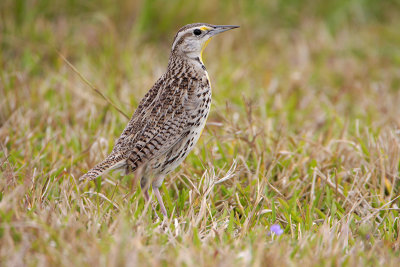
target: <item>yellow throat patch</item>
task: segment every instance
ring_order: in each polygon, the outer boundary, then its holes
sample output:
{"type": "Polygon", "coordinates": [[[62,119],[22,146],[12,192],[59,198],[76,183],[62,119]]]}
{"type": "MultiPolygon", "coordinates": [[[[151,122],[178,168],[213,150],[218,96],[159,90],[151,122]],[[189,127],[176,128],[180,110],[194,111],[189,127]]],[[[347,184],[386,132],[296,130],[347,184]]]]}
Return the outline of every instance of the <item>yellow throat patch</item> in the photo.
{"type": "Polygon", "coordinates": [[[211,36],[203,45],[201,51],[200,55],[200,59],[203,63],[202,55],[203,55],[204,48],[205,49],[212,38],[211,36]]]}

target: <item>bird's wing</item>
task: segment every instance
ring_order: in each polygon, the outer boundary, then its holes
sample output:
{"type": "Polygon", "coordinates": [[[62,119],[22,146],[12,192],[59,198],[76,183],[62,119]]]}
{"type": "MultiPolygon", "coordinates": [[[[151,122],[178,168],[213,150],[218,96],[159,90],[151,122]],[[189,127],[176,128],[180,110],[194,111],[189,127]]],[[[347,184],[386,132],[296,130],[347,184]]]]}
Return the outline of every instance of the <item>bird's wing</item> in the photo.
{"type": "Polygon", "coordinates": [[[188,134],[189,127],[188,122],[188,114],[185,107],[187,88],[180,88],[180,86],[160,86],[157,89],[157,84],[149,91],[141,102],[121,136],[118,140],[113,150],[112,154],[124,155],[127,159],[133,170],[142,164],[169,151],[176,143],[188,134]]]}

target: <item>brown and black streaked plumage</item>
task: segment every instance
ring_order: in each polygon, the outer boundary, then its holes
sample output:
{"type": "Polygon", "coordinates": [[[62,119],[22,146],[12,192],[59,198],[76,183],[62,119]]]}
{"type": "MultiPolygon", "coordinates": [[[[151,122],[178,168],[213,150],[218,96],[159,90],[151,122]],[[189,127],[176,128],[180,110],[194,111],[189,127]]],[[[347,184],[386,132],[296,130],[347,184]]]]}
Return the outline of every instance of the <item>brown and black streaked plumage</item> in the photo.
{"type": "Polygon", "coordinates": [[[165,176],[177,167],[186,157],[197,142],[204,127],[211,106],[211,88],[207,71],[202,60],[202,53],[208,42],[215,35],[239,26],[219,26],[201,23],[187,25],[181,28],[176,35],[172,47],[167,69],[141,101],[128,124],[117,141],[112,151],[105,160],[98,164],[80,178],[80,181],[94,179],[112,169],[121,169],[127,174],[140,168],[141,179],[140,183],[146,199],[149,200],[148,191],[149,185],[152,184],[153,190],[159,202],[163,216],[167,215],[159,190],[165,176]]]}

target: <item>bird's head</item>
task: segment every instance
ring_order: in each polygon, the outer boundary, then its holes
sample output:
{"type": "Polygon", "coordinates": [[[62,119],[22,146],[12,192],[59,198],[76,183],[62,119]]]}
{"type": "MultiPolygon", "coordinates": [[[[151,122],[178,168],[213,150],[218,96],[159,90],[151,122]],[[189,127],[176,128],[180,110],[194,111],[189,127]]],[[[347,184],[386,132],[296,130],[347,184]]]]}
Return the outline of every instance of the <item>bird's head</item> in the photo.
{"type": "Polygon", "coordinates": [[[202,57],[202,53],[205,48],[212,37],[220,33],[239,27],[240,26],[228,25],[214,25],[203,23],[197,23],[193,24],[190,24],[183,27],[178,31],[175,37],[172,47],[172,52],[173,54],[185,56],[193,59],[202,57]]]}

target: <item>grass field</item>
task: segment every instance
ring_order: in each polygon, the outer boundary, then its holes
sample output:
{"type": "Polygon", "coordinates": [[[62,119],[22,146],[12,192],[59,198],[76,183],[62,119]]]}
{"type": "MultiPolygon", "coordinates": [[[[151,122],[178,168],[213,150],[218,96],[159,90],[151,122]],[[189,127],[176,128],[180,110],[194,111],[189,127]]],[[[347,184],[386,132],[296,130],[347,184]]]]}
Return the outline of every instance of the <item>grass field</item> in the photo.
{"type": "Polygon", "coordinates": [[[1,0],[0,8],[0,266],[344,266],[400,266],[400,178],[400,2],[363,0],[295,1],[211,1],[155,0],[151,1],[1,0]],[[141,98],[165,70],[174,33],[182,26],[194,22],[241,25],[239,29],[215,37],[205,51],[204,58],[213,85],[213,104],[207,124],[199,143],[181,166],[166,179],[162,191],[169,217],[162,223],[144,200],[135,175],[123,177],[118,173],[110,173],[84,186],[78,186],[77,179],[108,153],[128,121],[123,113],[131,116],[141,98]],[[271,233],[270,226],[278,224],[284,231],[281,235],[271,233]],[[106,97],[106,101],[78,75],[85,78],[106,97]],[[63,56],[75,67],[79,75],[66,63],[63,56]]]}

